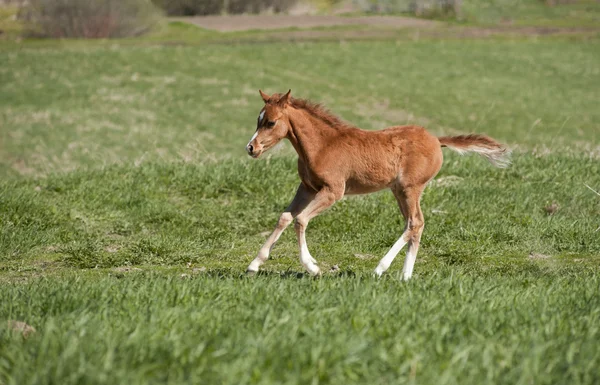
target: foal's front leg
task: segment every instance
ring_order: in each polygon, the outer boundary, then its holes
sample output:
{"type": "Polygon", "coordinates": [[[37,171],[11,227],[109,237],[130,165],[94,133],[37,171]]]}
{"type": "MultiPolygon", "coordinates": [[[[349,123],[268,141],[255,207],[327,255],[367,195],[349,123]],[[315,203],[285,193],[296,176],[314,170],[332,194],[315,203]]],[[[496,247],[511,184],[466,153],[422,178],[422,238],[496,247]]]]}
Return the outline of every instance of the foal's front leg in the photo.
{"type": "Polygon", "coordinates": [[[335,203],[335,201],[343,196],[343,189],[341,194],[336,195],[332,189],[328,188],[323,188],[318,192],[314,198],[302,212],[296,217],[295,230],[297,235],[300,252],[300,261],[310,274],[314,275],[318,275],[321,273],[320,269],[316,264],[316,260],[311,256],[306,243],[305,231],[309,221],[323,211],[335,203]]]}
{"type": "Polygon", "coordinates": [[[254,273],[258,271],[260,266],[268,259],[271,250],[273,246],[287,227],[298,215],[315,197],[315,193],[311,191],[302,184],[300,184],[293,200],[286,210],[282,213],[274,230],[261,248],[257,256],[250,264],[247,269],[247,273],[254,273]]]}

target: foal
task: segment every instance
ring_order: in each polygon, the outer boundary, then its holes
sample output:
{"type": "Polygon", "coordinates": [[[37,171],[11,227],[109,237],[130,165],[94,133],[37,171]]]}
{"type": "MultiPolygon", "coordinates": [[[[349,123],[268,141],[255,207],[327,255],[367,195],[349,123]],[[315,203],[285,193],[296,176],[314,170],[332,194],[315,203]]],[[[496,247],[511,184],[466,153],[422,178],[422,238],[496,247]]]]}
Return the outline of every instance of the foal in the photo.
{"type": "Polygon", "coordinates": [[[259,268],[268,258],[271,249],[287,226],[294,220],[300,252],[300,262],[313,276],[321,273],[316,261],[311,255],[306,244],[305,231],[309,221],[347,194],[365,194],[388,188],[392,190],[406,223],[403,233],[379,263],[375,271],[379,276],[385,272],[401,249],[408,243],[408,250],[403,269],[404,280],[411,278],[424,224],[423,215],[420,206],[420,197],[426,185],[439,171],[443,161],[441,147],[448,147],[461,153],[472,151],[484,156],[495,166],[504,167],[509,164],[507,148],[487,136],[474,134],[449,137],[436,137],[428,133],[424,128],[416,126],[398,126],[376,131],[365,131],[347,124],[317,104],[301,99],[292,98],[289,90],[285,95],[277,94],[269,95],[259,91],[265,104],[258,117],[257,128],[246,148],[249,155],[257,158],[284,138],[289,140],[298,154],[298,171],[301,181],[293,201],[281,215],[275,229],[248,267],[247,272],[257,272],[259,268]]]}

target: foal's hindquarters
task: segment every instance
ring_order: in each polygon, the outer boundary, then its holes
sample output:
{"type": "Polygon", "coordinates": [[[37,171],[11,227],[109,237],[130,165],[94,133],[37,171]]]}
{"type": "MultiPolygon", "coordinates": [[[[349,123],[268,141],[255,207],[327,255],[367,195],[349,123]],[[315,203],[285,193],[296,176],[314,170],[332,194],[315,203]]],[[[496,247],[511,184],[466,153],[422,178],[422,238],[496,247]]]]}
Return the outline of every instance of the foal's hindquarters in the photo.
{"type": "Polygon", "coordinates": [[[409,126],[409,127],[392,128],[398,131],[397,136],[402,138],[400,146],[401,152],[400,156],[401,160],[398,177],[390,186],[399,206],[401,213],[405,220],[405,226],[402,234],[382,259],[375,270],[376,275],[381,276],[389,267],[402,248],[408,243],[408,248],[403,268],[403,277],[406,281],[411,278],[424,226],[424,219],[420,204],[420,200],[427,183],[435,177],[441,168],[443,157],[439,140],[422,128],[409,126]]]}
{"type": "Polygon", "coordinates": [[[408,249],[403,271],[404,280],[411,277],[423,229],[424,221],[420,205],[420,197],[426,185],[439,171],[443,159],[439,140],[420,127],[410,126],[401,126],[379,131],[369,131],[357,130],[344,138],[344,146],[334,143],[322,150],[326,155],[321,156],[320,164],[309,171],[300,159],[299,164],[299,173],[302,181],[291,204],[280,217],[276,227],[248,268],[248,272],[255,272],[268,257],[272,247],[286,227],[295,219],[295,225],[300,253],[300,261],[310,274],[316,275],[320,274],[320,270],[308,249],[305,237],[305,230],[310,220],[347,194],[364,194],[388,188],[392,190],[406,223],[403,233],[380,262],[375,272],[379,276],[387,270],[401,249],[408,243],[408,249]]]}

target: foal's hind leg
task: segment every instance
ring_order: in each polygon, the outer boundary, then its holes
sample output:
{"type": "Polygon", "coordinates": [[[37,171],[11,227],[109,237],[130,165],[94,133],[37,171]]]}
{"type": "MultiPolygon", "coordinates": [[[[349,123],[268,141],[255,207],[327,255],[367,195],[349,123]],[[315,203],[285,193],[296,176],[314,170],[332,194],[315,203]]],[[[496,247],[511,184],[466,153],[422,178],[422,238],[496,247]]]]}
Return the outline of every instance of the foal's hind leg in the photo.
{"type": "Polygon", "coordinates": [[[401,212],[406,222],[403,233],[386,254],[380,261],[375,271],[375,275],[381,276],[389,267],[401,249],[405,246],[408,241],[409,232],[408,231],[408,210],[406,204],[406,200],[400,187],[396,187],[391,189],[392,190],[399,206],[401,212]]]}
{"type": "Polygon", "coordinates": [[[405,228],[403,233],[388,252],[382,259],[376,269],[375,274],[381,276],[389,267],[401,249],[408,243],[409,247],[403,270],[403,275],[404,279],[409,279],[412,275],[420,238],[423,227],[423,216],[420,207],[420,197],[424,186],[405,188],[400,186],[396,186],[392,189],[406,222],[405,228]]]}
{"type": "Polygon", "coordinates": [[[252,273],[257,272],[259,268],[268,258],[271,250],[273,246],[287,227],[298,215],[315,197],[316,193],[308,189],[301,183],[293,200],[286,210],[282,213],[274,230],[261,248],[257,256],[250,264],[247,269],[247,272],[252,273]]]}
{"type": "Polygon", "coordinates": [[[412,276],[413,270],[424,226],[424,220],[420,205],[420,199],[423,188],[410,191],[411,197],[407,202],[409,206],[408,225],[408,230],[410,231],[408,239],[408,248],[403,268],[403,279],[408,281],[412,276]]]}

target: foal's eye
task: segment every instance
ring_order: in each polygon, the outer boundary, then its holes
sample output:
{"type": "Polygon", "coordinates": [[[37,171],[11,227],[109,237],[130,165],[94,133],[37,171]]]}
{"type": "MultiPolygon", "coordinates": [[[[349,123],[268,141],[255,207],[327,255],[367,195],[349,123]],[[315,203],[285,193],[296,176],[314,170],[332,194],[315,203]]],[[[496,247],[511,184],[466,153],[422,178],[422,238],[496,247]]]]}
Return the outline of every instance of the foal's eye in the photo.
{"type": "Polygon", "coordinates": [[[273,126],[277,123],[274,121],[268,121],[267,123],[267,127],[275,127],[273,126]]]}

